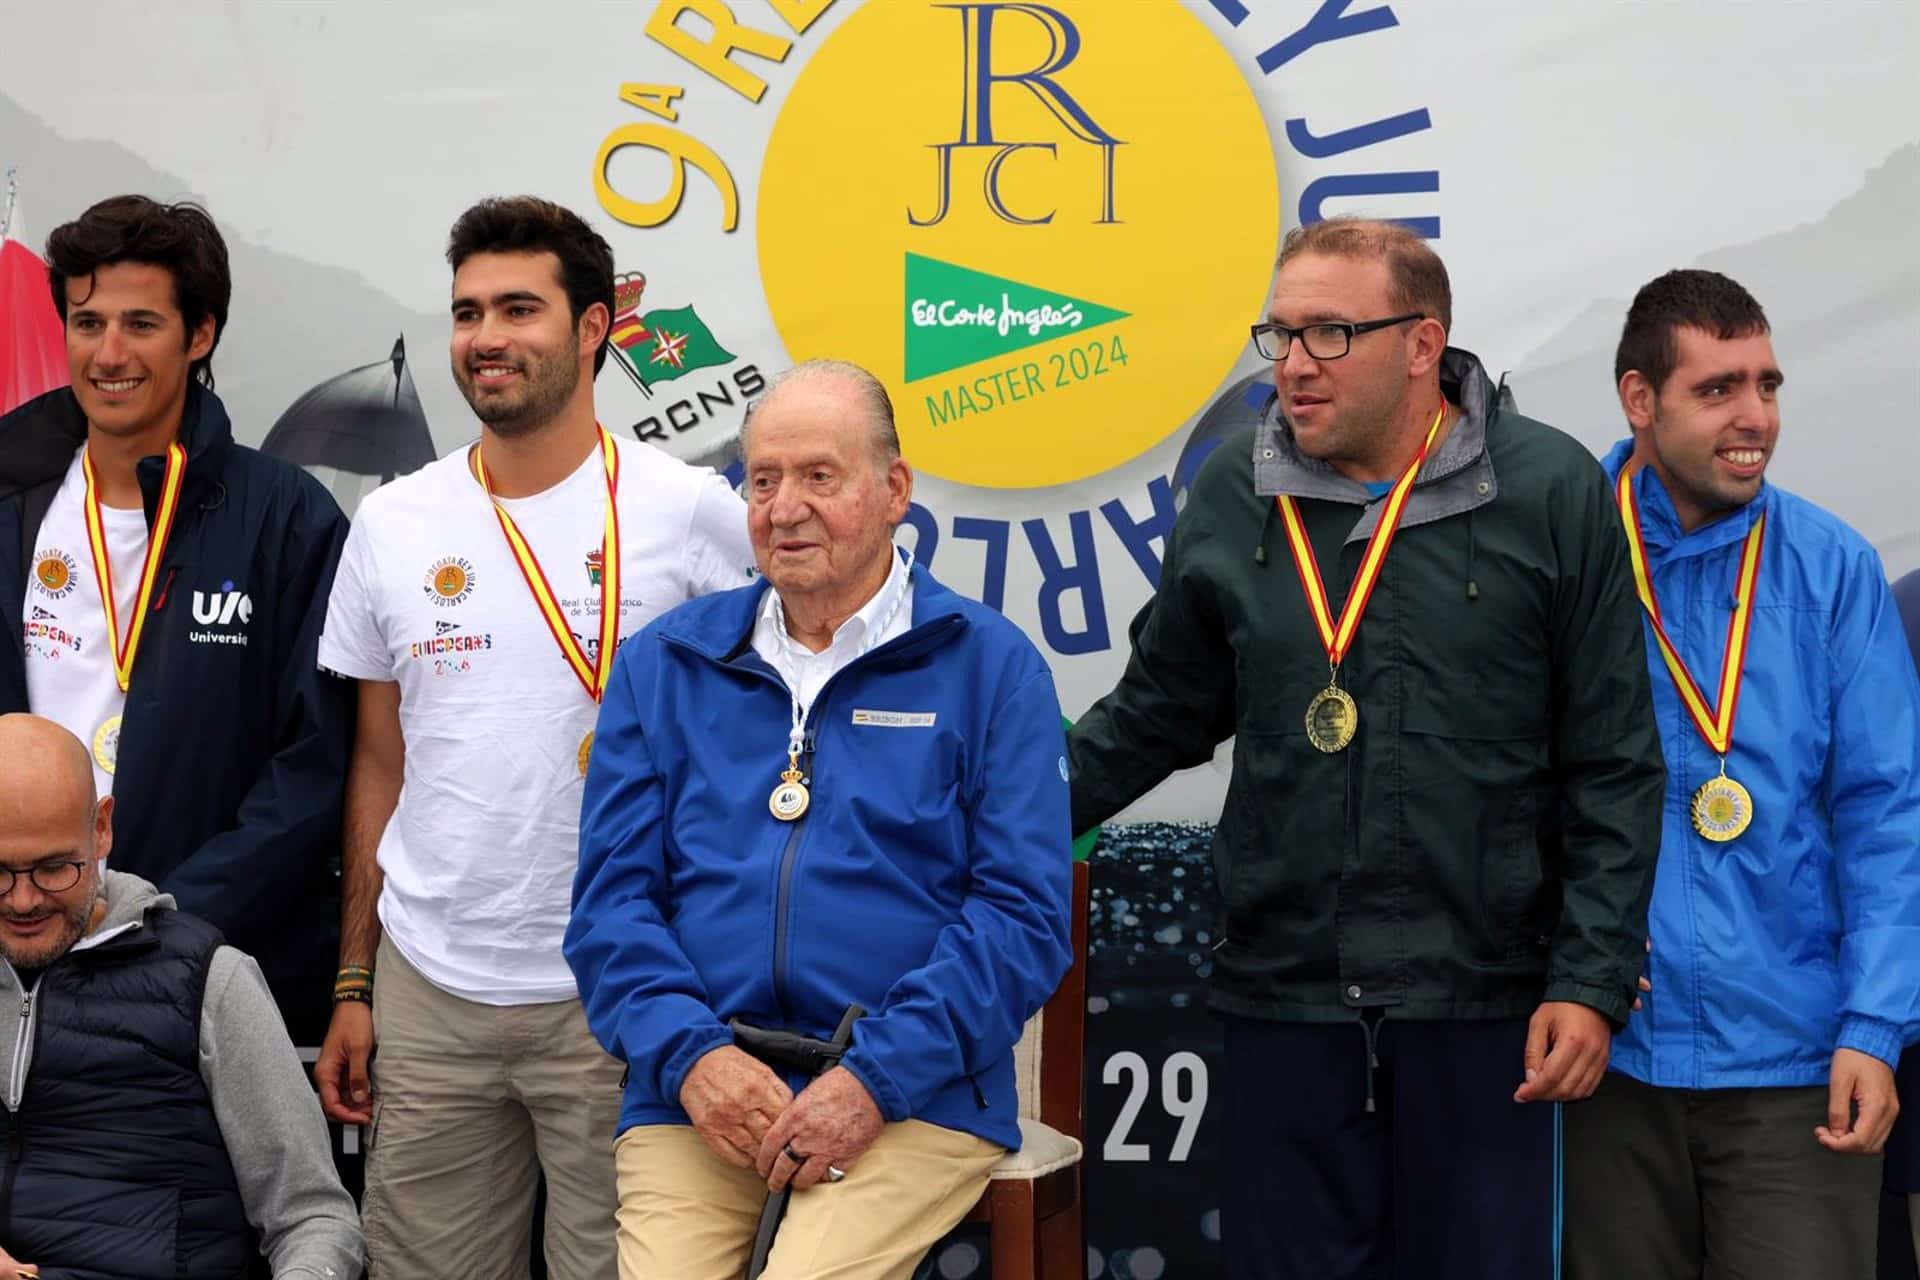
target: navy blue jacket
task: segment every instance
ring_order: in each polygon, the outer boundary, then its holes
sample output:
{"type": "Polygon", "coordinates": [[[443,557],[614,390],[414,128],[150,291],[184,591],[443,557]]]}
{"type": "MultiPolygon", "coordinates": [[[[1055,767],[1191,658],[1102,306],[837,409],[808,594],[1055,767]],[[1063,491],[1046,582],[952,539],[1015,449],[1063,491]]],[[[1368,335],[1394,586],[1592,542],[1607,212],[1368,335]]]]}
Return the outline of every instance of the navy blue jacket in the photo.
{"type": "Polygon", "coordinates": [[[96,1280],[244,1277],[259,1249],[200,1067],[200,1017],[209,963],[222,939],[205,921],[164,909],[149,911],[142,927],[90,949],[70,951],[46,969],[31,996],[32,1057],[18,1113],[5,1112],[6,1154],[0,1169],[0,1242],[15,1257],[38,1264],[48,1278],[96,1280]]]}
{"type": "MultiPolygon", "coordinates": [[[[317,1044],[328,1015],[329,980],[337,962],[337,865],[346,763],[352,730],[353,688],[316,670],[316,643],[347,522],[327,490],[298,468],[234,443],[226,410],[214,393],[191,386],[181,431],[188,458],[183,493],[128,691],[114,781],[116,842],[112,865],[150,880],[258,960],[297,1042],[317,1044]],[[236,591],[251,600],[251,616],[203,625],[193,618],[196,592],[208,602],[236,591]],[[226,643],[205,642],[215,628],[226,643]]],[[[0,668],[0,713],[29,710],[21,613],[39,528],[87,429],[78,401],[64,388],[29,402],[0,419],[0,668]]],[[[137,469],[151,522],[164,460],[145,458],[137,469]]]]}
{"type": "Polygon", "coordinates": [[[867,1008],[843,1063],[861,1081],[888,1122],[916,1119],[1019,1147],[1012,1050],[1028,1017],[1050,996],[1069,965],[1071,856],[1064,736],[1051,674],[1027,638],[1000,614],[955,594],[914,566],[911,629],[858,658],[827,681],[808,713],[806,762],[813,802],[799,822],[776,821],[767,802],[783,767],[791,720],[788,689],[749,644],[765,581],[679,606],[621,647],[602,707],[585,792],[574,906],[564,945],[596,1037],[631,1069],[619,1126],[688,1122],[677,1098],[687,1072],[703,1054],[730,1041],[729,1017],[827,1037],[851,1002],[867,1008]]]}

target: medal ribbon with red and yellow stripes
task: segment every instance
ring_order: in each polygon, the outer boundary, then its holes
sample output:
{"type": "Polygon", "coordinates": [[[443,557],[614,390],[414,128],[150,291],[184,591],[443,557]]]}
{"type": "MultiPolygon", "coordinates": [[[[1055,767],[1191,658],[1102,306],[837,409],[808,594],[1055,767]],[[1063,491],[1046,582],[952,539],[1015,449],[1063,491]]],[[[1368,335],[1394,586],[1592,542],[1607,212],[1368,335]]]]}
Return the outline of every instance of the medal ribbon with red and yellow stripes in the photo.
{"type": "MultiPolygon", "coordinates": [[[[590,698],[599,704],[610,677],[613,659],[618,643],[621,557],[617,502],[619,455],[614,439],[603,427],[597,426],[606,487],[601,564],[599,643],[595,658],[590,660],[574,634],[537,557],[510,514],[492,493],[481,448],[475,450],[475,470],[488,496],[514,558],[542,616],[566,661],[590,698]]],[[[594,736],[590,731],[579,747],[577,763],[584,776],[594,736]]]]}
{"type": "Polygon", "coordinates": [[[1295,500],[1286,494],[1276,497],[1299,578],[1329,661],[1329,684],[1310,704],[1307,715],[1308,735],[1314,746],[1325,752],[1339,751],[1351,741],[1357,724],[1357,710],[1350,696],[1338,687],[1338,669],[1351,646],[1372,591],[1378,579],[1416,479],[1446,418],[1444,400],[1416,456],[1389,491],[1337,622],[1333,617],[1315,555],[1295,500]]]}
{"type": "Polygon", "coordinates": [[[102,598],[115,679],[122,694],[129,690],[131,674],[143,634],[158,570],[177,513],[187,460],[185,448],[177,441],[168,446],[164,473],[132,614],[123,632],[118,616],[113,578],[91,455],[83,450],[82,461],[85,484],[85,519],[92,561],[102,598]]]}
{"type": "Polygon", "coordinates": [[[1697,731],[1720,759],[1720,774],[1697,789],[1692,804],[1694,826],[1706,838],[1722,842],[1737,837],[1752,821],[1753,803],[1744,786],[1726,776],[1726,755],[1730,750],[1741,685],[1766,521],[1764,512],[1757,516],[1744,541],[1736,584],[1734,609],[1730,618],[1716,705],[1711,707],[1666,631],[1654,590],[1632,483],[1633,467],[1622,467],[1615,490],[1626,533],[1636,588],[1665,666],[1697,731]]]}

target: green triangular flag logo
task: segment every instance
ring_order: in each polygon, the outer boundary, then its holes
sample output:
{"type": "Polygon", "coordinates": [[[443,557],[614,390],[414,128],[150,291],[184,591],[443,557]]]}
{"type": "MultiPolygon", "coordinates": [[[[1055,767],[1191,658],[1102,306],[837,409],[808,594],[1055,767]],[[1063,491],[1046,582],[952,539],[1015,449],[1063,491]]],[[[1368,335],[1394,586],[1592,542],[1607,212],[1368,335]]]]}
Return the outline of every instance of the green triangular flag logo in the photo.
{"type": "Polygon", "coordinates": [[[649,311],[634,324],[617,325],[610,345],[614,353],[645,388],[699,369],[730,363],[737,357],[725,350],[697,314],[693,305],[649,311]]]}
{"type": "Polygon", "coordinates": [[[905,269],[905,381],[910,382],[1097,327],[1126,317],[1128,313],[1032,285],[908,252],[905,269]]]}

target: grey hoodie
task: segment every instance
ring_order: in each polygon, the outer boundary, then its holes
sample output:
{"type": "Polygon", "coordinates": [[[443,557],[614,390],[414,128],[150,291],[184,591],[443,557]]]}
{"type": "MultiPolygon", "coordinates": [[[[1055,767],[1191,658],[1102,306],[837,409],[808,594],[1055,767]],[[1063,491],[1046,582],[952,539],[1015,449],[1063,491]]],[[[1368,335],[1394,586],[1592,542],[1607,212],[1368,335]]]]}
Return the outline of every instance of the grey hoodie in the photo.
{"type": "MultiPolygon", "coordinates": [[[[199,1046],[200,1067],[250,1221],[261,1232],[263,1248],[276,1278],[354,1280],[362,1274],[362,1236],[353,1201],[341,1184],[333,1164],[323,1115],[257,964],[243,952],[222,945],[211,958],[203,1002],[199,1046]]],[[[0,960],[0,1010],[11,1008],[16,1016],[0,1015],[0,1053],[7,1108],[19,1111],[34,1050],[35,1015],[13,967],[0,960]]],[[[175,909],[174,899],[135,875],[106,872],[107,913],[100,926],[75,944],[74,950],[87,949],[141,926],[149,908],[175,909]]],[[[20,1263],[57,1267],[58,1259],[27,1258],[20,1263]]]]}

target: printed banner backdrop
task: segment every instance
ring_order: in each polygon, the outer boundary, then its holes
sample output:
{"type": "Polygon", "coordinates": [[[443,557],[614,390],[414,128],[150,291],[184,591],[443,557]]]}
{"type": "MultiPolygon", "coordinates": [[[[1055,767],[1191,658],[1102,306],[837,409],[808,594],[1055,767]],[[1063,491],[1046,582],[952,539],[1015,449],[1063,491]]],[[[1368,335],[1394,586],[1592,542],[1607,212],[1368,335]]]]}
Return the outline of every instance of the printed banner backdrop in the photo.
{"type": "MultiPolygon", "coordinates": [[[[123,190],[205,200],[231,239],[236,295],[218,373],[242,440],[296,449],[350,508],[368,488],[476,434],[445,367],[448,224],[479,195],[534,191],[586,212],[612,241],[621,277],[612,359],[598,381],[602,419],[687,458],[729,466],[743,404],[793,360],[828,354],[868,364],[893,391],[918,499],[901,537],[938,576],[1020,622],[1053,664],[1065,709],[1076,716],[1112,685],[1192,471],[1215,444],[1206,411],[1260,366],[1247,344],[1283,228],[1340,212],[1403,218],[1435,241],[1455,281],[1455,341],[1508,373],[1521,406],[1601,450],[1624,430],[1610,385],[1611,350],[1632,291],[1667,267],[1707,265],[1743,280],[1769,309],[1789,386],[1774,479],[1841,513],[1873,541],[1894,574],[1920,565],[1914,351],[1920,348],[1920,103],[1912,89],[1920,10],[1892,3],[1623,5],[1347,0],[640,0],[627,4],[405,4],[72,6],[29,0],[0,25],[0,151],[40,232],[123,190]]],[[[1211,903],[1207,848],[1231,757],[1171,780],[1111,827],[1096,858],[1088,1057],[1091,1274],[1147,1280],[1216,1270],[1217,1031],[1203,1011],[1211,903]]],[[[0,368],[14,368],[35,316],[8,287],[0,368]]],[[[929,1275],[986,1275],[977,1237],[938,1250],[929,1275]]]]}

